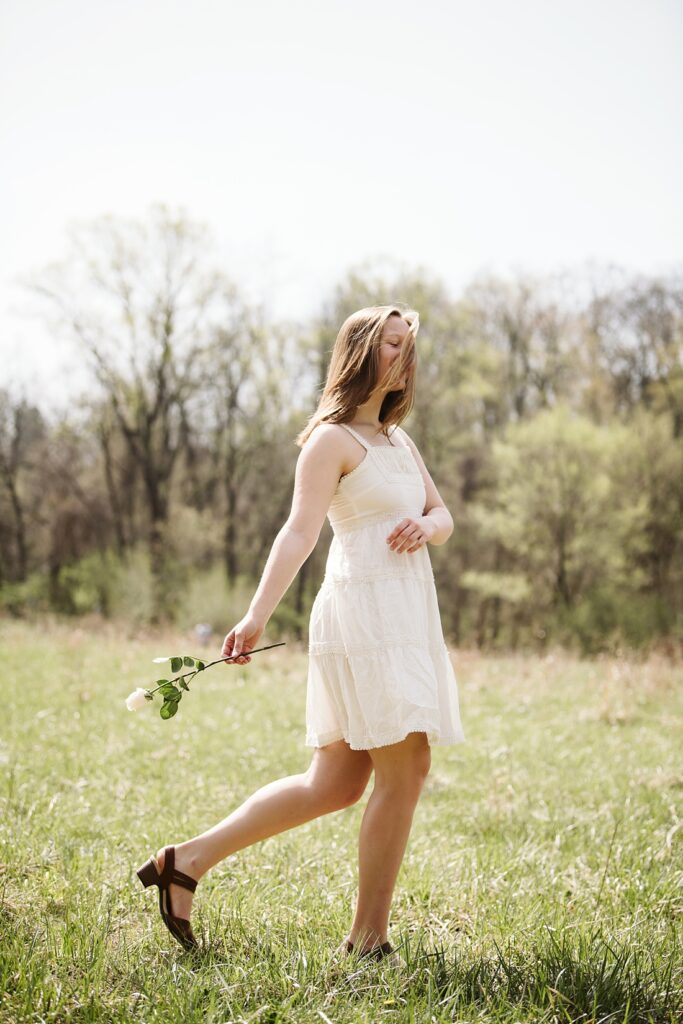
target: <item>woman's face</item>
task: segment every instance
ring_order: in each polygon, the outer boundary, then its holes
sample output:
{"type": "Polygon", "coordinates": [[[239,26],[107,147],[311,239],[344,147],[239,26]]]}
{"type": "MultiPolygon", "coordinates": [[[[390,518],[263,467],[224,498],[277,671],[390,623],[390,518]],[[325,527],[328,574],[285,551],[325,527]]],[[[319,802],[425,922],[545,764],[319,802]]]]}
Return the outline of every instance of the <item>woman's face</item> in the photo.
{"type": "Polygon", "coordinates": [[[404,368],[401,374],[394,383],[383,383],[386,377],[392,374],[392,370],[399,369],[394,365],[401,362],[402,355],[405,364],[406,338],[409,333],[409,324],[401,317],[393,314],[384,325],[380,346],[379,357],[378,378],[382,390],[390,391],[403,390],[407,382],[408,371],[404,368]]]}

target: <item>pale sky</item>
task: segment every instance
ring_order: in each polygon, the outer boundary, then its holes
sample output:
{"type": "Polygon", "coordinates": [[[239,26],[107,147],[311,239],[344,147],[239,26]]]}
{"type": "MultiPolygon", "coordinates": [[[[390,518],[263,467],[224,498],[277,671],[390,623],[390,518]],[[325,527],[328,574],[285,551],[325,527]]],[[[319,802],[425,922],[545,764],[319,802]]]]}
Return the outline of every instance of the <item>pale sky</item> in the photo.
{"type": "Polygon", "coordinates": [[[316,312],[347,268],[372,257],[386,257],[435,272],[456,295],[481,270],[550,272],[596,260],[654,274],[681,265],[683,230],[683,4],[678,0],[449,0],[246,0],[234,2],[132,0],[3,0],[0,9],[0,218],[0,387],[24,382],[34,400],[55,398],[75,385],[74,354],[19,312],[29,302],[14,281],[66,253],[66,225],[107,213],[136,217],[163,200],[213,229],[223,269],[280,316],[303,318],[316,312]]]}

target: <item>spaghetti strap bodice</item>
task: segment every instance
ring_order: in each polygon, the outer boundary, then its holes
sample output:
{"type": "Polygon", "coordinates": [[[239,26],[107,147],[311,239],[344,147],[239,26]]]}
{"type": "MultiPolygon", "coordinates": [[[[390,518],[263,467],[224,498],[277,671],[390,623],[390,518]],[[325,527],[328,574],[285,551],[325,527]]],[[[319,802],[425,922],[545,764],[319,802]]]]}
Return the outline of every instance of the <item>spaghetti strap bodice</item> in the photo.
{"type": "Polygon", "coordinates": [[[371,444],[356,431],[346,424],[340,424],[365,448],[365,456],[353,470],[341,477],[328,510],[328,518],[335,535],[392,517],[421,516],[424,510],[426,493],[422,476],[408,444],[402,437],[400,428],[394,427],[389,437],[400,440],[400,444],[378,445],[371,444]]]}

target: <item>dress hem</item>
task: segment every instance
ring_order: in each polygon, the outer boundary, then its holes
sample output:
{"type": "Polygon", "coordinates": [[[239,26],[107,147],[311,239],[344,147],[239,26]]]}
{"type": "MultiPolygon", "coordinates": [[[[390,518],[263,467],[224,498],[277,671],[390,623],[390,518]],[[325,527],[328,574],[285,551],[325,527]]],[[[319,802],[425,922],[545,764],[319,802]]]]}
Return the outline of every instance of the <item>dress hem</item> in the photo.
{"type": "Polygon", "coordinates": [[[466,742],[464,734],[448,733],[441,734],[426,725],[422,727],[412,727],[400,730],[393,734],[381,736],[378,741],[368,737],[361,737],[355,744],[340,730],[318,736],[312,732],[307,733],[304,746],[319,748],[342,739],[346,741],[352,750],[366,750],[385,746],[400,742],[413,732],[426,732],[429,743],[433,745],[448,745],[466,742]]]}

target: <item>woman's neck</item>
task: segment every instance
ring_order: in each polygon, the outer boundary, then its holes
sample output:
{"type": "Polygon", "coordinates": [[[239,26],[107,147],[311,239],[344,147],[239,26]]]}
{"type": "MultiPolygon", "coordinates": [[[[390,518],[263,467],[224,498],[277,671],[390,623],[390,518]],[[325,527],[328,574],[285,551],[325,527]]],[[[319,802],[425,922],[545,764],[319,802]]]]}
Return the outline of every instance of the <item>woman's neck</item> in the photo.
{"type": "Polygon", "coordinates": [[[361,405],[358,406],[350,425],[355,426],[364,426],[373,428],[377,431],[383,430],[383,425],[379,420],[379,415],[382,403],[385,396],[381,395],[371,399],[361,405]]]}

